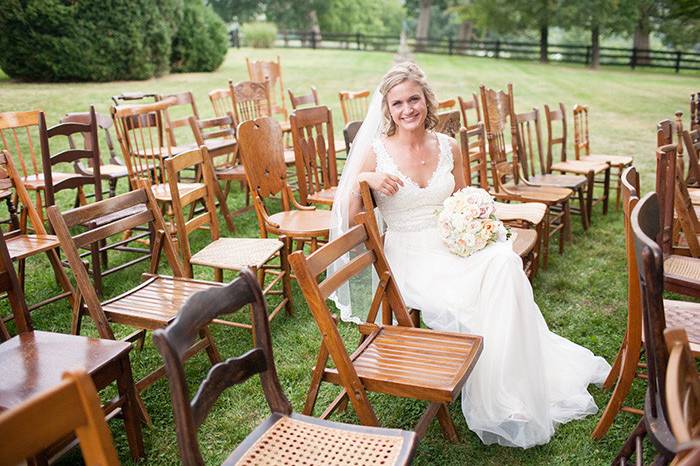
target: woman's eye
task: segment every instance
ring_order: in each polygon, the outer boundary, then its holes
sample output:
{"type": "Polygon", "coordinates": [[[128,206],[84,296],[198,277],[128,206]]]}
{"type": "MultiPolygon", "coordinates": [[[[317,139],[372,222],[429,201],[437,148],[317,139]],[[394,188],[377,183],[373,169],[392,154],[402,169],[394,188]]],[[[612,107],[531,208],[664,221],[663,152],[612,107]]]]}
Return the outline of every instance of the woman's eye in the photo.
{"type": "Polygon", "coordinates": [[[419,100],[419,96],[414,96],[409,99],[411,100],[409,101],[414,102],[419,100]]]}

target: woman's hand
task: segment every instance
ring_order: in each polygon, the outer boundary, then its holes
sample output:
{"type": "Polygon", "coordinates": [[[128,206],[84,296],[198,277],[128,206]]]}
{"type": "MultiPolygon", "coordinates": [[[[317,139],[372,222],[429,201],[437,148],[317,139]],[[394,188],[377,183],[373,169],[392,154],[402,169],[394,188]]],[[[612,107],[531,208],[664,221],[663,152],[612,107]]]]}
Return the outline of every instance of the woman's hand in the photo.
{"type": "Polygon", "coordinates": [[[389,196],[393,195],[398,191],[400,186],[404,186],[403,182],[399,177],[385,173],[375,172],[368,172],[360,174],[359,181],[366,181],[371,189],[382,193],[389,196]]]}

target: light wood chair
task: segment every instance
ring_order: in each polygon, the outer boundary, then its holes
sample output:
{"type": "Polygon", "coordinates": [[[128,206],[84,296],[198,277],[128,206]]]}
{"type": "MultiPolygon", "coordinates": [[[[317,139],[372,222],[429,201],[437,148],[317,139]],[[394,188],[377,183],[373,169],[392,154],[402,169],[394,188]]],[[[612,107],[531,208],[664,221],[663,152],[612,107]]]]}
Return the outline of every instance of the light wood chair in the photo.
{"type": "Polygon", "coordinates": [[[679,463],[693,454],[692,450],[700,448],[700,434],[697,429],[700,424],[700,375],[690,349],[686,331],[681,328],[668,328],[663,332],[669,357],[666,378],[666,389],[665,396],[669,417],[668,421],[676,441],[676,455],[673,463],[679,463]]]}
{"type": "Polygon", "coordinates": [[[700,128],[700,93],[691,93],[690,98],[690,120],[691,118],[690,130],[694,130],[700,128]]]}
{"type": "Polygon", "coordinates": [[[697,186],[700,179],[700,128],[697,128],[691,131],[683,130],[682,133],[682,141],[688,155],[688,168],[685,181],[691,191],[691,195],[694,204],[700,205],[700,187],[697,186]]]}
{"type": "MultiPolygon", "coordinates": [[[[131,192],[61,213],[54,205],[47,210],[50,221],[60,241],[76,280],[81,302],[85,305],[80,307],[79,320],[85,310],[94,322],[100,337],[106,339],[116,339],[110,323],[126,325],[137,328],[136,332],[126,338],[130,341],[144,338],[146,331],[164,327],[172,321],[181,305],[195,292],[215,286],[222,286],[218,283],[185,279],[177,252],[166,229],[166,225],[151,190],[145,187],[131,192]],[[78,253],[78,248],[144,224],[156,232],[149,271],[143,283],[104,302],[100,302],[78,253]],[[106,215],[117,214],[135,207],[140,206],[138,213],[122,216],[121,220],[72,236],[70,229],[76,225],[106,215]],[[174,276],[157,275],[161,250],[165,250],[167,261],[174,276]]],[[[207,328],[199,332],[201,338],[191,349],[188,355],[192,355],[201,350],[206,350],[212,364],[220,360],[216,346],[207,328]]],[[[142,391],[164,375],[162,367],[155,370],[136,383],[137,391],[142,391]]]]}
{"type": "Polygon", "coordinates": [[[341,91],[339,94],[339,98],[344,124],[347,125],[353,121],[363,121],[367,113],[370,93],[367,89],[360,91],[341,91]]]}
{"type": "Polygon", "coordinates": [[[569,201],[573,193],[569,188],[534,186],[521,179],[518,157],[517,142],[517,126],[511,114],[507,109],[513,108],[512,101],[512,84],[508,84],[508,93],[501,91],[495,91],[482,85],[480,88],[484,118],[491,164],[492,178],[494,185],[492,192],[496,199],[508,202],[512,201],[521,202],[539,202],[547,205],[548,211],[546,235],[544,239],[543,264],[547,264],[549,239],[554,234],[559,233],[559,253],[563,253],[565,241],[572,241],[569,201]],[[506,124],[510,119],[511,129],[512,161],[509,161],[506,149],[506,124]]]}
{"type": "Polygon", "coordinates": [[[476,125],[482,121],[481,112],[477,95],[473,92],[470,98],[464,99],[460,96],[458,97],[459,107],[462,117],[463,126],[469,130],[474,129],[476,125]],[[473,111],[474,115],[474,119],[468,118],[468,111],[473,111]]]}
{"type": "Polygon", "coordinates": [[[224,390],[259,374],[265,398],[272,412],[226,459],[225,464],[261,464],[320,465],[331,461],[337,464],[371,464],[408,465],[414,453],[417,441],[415,433],[393,429],[367,428],[332,422],[294,413],[280,385],[276,371],[265,302],[254,274],[245,269],[239,278],[225,287],[200,293],[184,304],[173,324],[154,333],[154,341],[166,364],[172,400],[181,460],[185,466],[204,466],[196,432],[208,415],[215,401],[224,390]],[[183,364],[183,355],[195,339],[197,328],[223,315],[235,312],[248,303],[252,306],[252,317],[255,324],[255,347],[243,356],[231,358],[211,368],[191,401],[183,364]]]}
{"type": "Polygon", "coordinates": [[[103,415],[95,387],[90,378],[84,371],[64,372],[61,382],[54,387],[31,398],[15,408],[0,414],[0,435],[3,439],[0,449],[0,454],[3,464],[19,464],[38,453],[52,443],[73,432],[78,438],[85,463],[89,466],[116,466],[120,464],[113,444],[111,435],[103,415]]]}
{"type": "Polygon", "coordinates": [[[284,164],[282,134],[279,124],[268,116],[240,123],[238,130],[240,152],[245,168],[257,215],[260,237],[267,238],[269,234],[286,236],[291,240],[297,240],[299,247],[305,242],[310,242],[312,250],[316,249],[319,240],[327,239],[330,225],[330,210],[318,210],[313,206],[304,206],[297,202],[287,180],[286,168],[284,164]],[[281,194],[281,212],[270,214],[263,200],[281,194]]]}
{"type": "Polygon", "coordinates": [[[320,104],[317,91],[315,86],[311,86],[309,94],[300,95],[298,94],[294,94],[291,89],[288,89],[292,110],[295,110],[301,106],[305,106],[318,107],[320,104]]]}
{"type": "MultiPolygon", "coordinates": [[[[7,464],[9,454],[23,459],[32,454],[38,464],[44,464],[57,453],[63,451],[71,439],[64,436],[42,439],[36,430],[57,417],[48,415],[49,411],[39,410],[45,421],[32,423],[33,432],[23,429],[15,430],[9,420],[21,416],[23,403],[57,387],[61,382],[61,374],[66,370],[81,370],[87,372],[100,390],[116,382],[118,396],[104,405],[104,413],[99,409],[99,416],[103,421],[105,414],[111,418],[117,411],[121,412],[132,457],[136,461],[145,455],[139,418],[138,397],[135,391],[129,359],[131,344],[35,330],[4,239],[0,235],[0,289],[7,294],[18,334],[12,338],[0,319],[0,365],[3,369],[4,377],[0,378],[0,412],[6,412],[0,415],[7,423],[0,421],[3,440],[0,444],[0,463],[7,464]],[[20,445],[26,446],[37,440],[30,451],[13,451],[20,445]],[[13,441],[19,434],[24,440],[13,441]]],[[[57,416],[65,419],[72,413],[64,407],[59,409],[69,411],[57,416]]]]}
{"type": "MultiPolygon", "coordinates": [[[[164,109],[165,127],[171,146],[178,146],[176,135],[177,130],[184,127],[189,129],[189,118],[193,116],[196,120],[200,118],[193,94],[189,91],[185,91],[179,93],[163,95],[158,95],[157,100],[167,102],[169,105],[164,109]]],[[[188,145],[194,147],[194,143],[190,141],[188,145]]],[[[186,144],[181,140],[182,145],[186,144]]]]}
{"type": "MultiPolygon", "coordinates": [[[[269,87],[270,111],[272,113],[268,116],[281,115],[283,120],[280,124],[284,133],[289,131],[288,113],[285,102],[286,98],[284,85],[282,77],[281,64],[280,58],[278,55],[276,61],[266,61],[262,60],[252,61],[246,57],[246,64],[250,81],[267,82],[269,87]]],[[[238,120],[239,123],[244,120],[238,120]]]]}
{"type": "Polygon", "coordinates": [[[589,134],[588,117],[588,106],[578,104],[573,107],[574,135],[574,139],[575,159],[587,162],[605,162],[613,168],[617,168],[616,180],[616,209],[619,209],[621,186],[621,176],[624,168],[631,166],[633,162],[633,158],[629,156],[602,154],[591,154],[589,134]]]}
{"type": "Polygon", "coordinates": [[[594,183],[593,176],[555,174],[548,172],[542,146],[541,122],[538,109],[534,108],[529,112],[515,114],[515,119],[517,123],[518,137],[518,142],[517,146],[520,151],[518,155],[523,178],[533,185],[566,188],[571,189],[578,199],[578,209],[571,208],[572,212],[580,216],[583,229],[587,230],[589,226],[589,213],[588,204],[592,202],[594,183]],[[540,169],[538,174],[537,165],[540,169]]]}
{"type": "Polygon", "coordinates": [[[312,415],[321,383],[325,381],[342,387],[343,391],[321,416],[324,420],[341,404],[349,399],[361,423],[368,426],[378,426],[379,422],[366,394],[371,391],[427,401],[429,405],[415,428],[418,439],[422,438],[433,418],[437,416],[444,434],[451,441],[457,441],[457,434],[445,405],[456,398],[478,358],[483,346],[483,337],[458,333],[439,332],[426,329],[415,328],[388,266],[377,231],[371,225],[366,214],[360,214],[358,224],[340,237],[307,257],[299,250],[290,256],[291,265],[323,338],[303,413],[312,415]],[[366,322],[359,327],[362,337],[359,348],[350,356],[337,328],[337,324],[325,302],[330,294],[349,279],[368,267],[373,267],[381,280],[371,304],[366,322]],[[336,272],[319,283],[319,277],[333,261],[362,244],[368,249],[336,272]],[[375,324],[383,302],[382,325],[375,324]],[[333,368],[326,368],[329,358],[335,363],[333,368]],[[391,325],[395,318],[399,326],[391,325]]]}
{"type": "Polygon", "coordinates": [[[330,108],[323,106],[295,110],[290,117],[290,122],[295,155],[297,178],[299,186],[300,203],[304,205],[317,204],[331,206],[333,202],[338,182],[338,175],[333,128],[333,120],[330,108]]]}
{"type": "MultiPolygon", "coordinates": [[[[603,385],[605,389],[614,388],[607,406],[592,433],[594,440],[604,437],[618,414],[622,411],[638,415],[644,414],[641,409],[624,405],[635,379],[642,379],[646,377],[639,371],[645,367],[640,361],[643,342],[642,319],[642,297],[640,289],[631,225],[631,213],[639,200],[639,177],[634,166],[626,168],[622,177],[622,198],[625,228],[625,242],[628,274],[627,321],[625,334],[609,375],[603,385]]],[[[664,319],[669,326],[681,326],[686,328],[692,337],[692,346],[694,355],[700,358],[700,304],[691,302],[663,299],[664,319]]]]}
{"type": "Polygon", "coordinates": [[[456,99],[444,99],[446,100],[442,100],[438,101],[437,107],[437,111],[440,112],[448,112],[454,110],[455,110],[457,103],[456,99]]]}
{"type": "Polygon", "coordinates": [[[595,205],[602,203],[603,214],[606,215],[608,210],[610,177],[610,165],[604,161],[597,161],[567,160],[568,127],[565,106],[560,101],[558,109],[551,109],[546,103],[544,107],[547,124],[547,172],[553,172],[570,173],[582,175],[593,179],[594,186],[597,185],[601,186],[601,192],[599,196],[590,196],[591,200],[588,204],[588,214],[589,222],[592,221],[592,210],[595,205]],[[554,153],[556,145],[560,146],[559,156],[556,161],[554,153]],[[560,137],[555,137],[555,128],[559,124],[561,131],[560,137]]]}
{"type": "MultiPolygon", "coordinates": [[[[29,312],[61,299],[67,299],[73,308],[75,303],[74,290],[61,264],[58,254],[60,243],[56,236],[48,234],[40,217],[33,204],[29,194],[24,185],[21,176],[17,171],[11,158],[7,151],[3,150],[0,153],[0,190],[10,192],[11,196],[7,196],[9,219],[9,226],[8,231],[2,234],[12,260],[17,262],[20,287],[24,290],[26,278],[26,259],[42,253],[46,254],[58,285],[62,291],[56,295],[29,306],[29,312]],[[17,215],[17,208],[21,208],[21,219],[17,215]],[[12,200],[12,196],[17,199],[16,203],[12,200]]],[[[13,316],[9,316],[4,319],[9,320],[13,316]]]]}
{"type": "Polygon", "coordinates": [[[215,117],[223,117],[228,113],[233,111],[231,92],[230,88],[222,88],[209,91],[208,96],[214,112],[215,117]]]}
{"type": "Polygon", "coordinates": [[[445,134],[453,138],[458,134],[461,127],[461,115],[459,110],[453,110],[451,111],[446,111],[437,113],[438,121],[434,131],[445,134]]]}

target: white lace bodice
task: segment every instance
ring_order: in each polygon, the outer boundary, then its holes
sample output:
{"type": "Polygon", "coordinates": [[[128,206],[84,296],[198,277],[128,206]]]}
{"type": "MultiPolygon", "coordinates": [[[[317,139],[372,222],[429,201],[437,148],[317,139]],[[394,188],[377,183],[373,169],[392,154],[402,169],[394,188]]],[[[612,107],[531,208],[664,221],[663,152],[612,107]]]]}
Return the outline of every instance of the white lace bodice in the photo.
{"type": "Polygon", "coordinates": [[[375,193],[375,197],[378,207],[389,230],[400,231],[417,231],[436,227],[436,211],[442,207],[443,201],[453,193],[455,185],[455,180],[452,172],[454,163],[448,137],[440,133],[436,133],[438,138],[439,146],[439,160],[436,168],[426,186],[422,188],[412,179],[401,172],[380,138],[376,139],[372,145],[376,158],[376,171],[398,176],[405,183],[395,195],[389,196],[380,193],[375,193]]]}

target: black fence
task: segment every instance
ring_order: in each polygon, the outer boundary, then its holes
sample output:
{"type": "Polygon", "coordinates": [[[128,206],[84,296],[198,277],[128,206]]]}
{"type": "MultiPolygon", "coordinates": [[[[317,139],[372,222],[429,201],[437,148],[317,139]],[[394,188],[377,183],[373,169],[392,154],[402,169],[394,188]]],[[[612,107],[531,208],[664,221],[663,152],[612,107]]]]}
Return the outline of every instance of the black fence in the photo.
{"type": "MultiPolygon", "coordinates": [[[[482,57],[501,59],[532,60],[540,60],[541,51],[539,42],[479,41],[461,41],[450,38],[419,40],[408,38],[405,44],[408,52],[415,52],[482,57]]],[[[385,35],[370,35],[358,33],[326,33],[296,32],[287,31],[279,33],[275,45],[280,47],[325,49],[362,50],[396,52],[400,45],[400,37],[385,35]]],[[[672,69],[677,73],[683,70],[700,70],[700,53],[694,53],[677,51],[611,47],[600,47],[599,60],[600,65],[628,66],[632,68],[643,67],[672,69]]],[[[590,65],[592,61],[592,47],[588,45],[549,44],[547,48],[547,57],[550,62],[583,64],[590,65]]],[[[240,46],[239,34],[235,30],[231,35],[232,46],[240,46]]]]}

